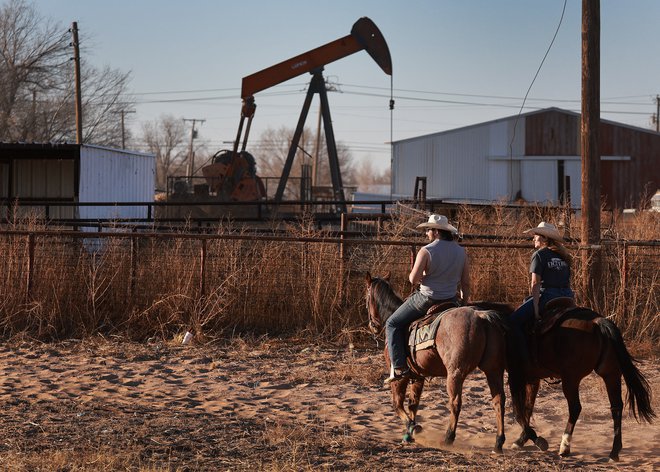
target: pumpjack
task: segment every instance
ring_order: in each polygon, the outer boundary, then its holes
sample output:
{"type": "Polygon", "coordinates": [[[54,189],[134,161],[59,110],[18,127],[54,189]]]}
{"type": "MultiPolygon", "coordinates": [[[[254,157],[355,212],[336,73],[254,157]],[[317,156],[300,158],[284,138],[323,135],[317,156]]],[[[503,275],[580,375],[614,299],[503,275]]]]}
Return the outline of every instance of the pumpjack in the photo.
{"type": "Polygon", "coordinates": [[[240,120],[233,150],[224,152],[222,160],[202,169],[205,176],[214,178],[220,192],[227,195],[234,195],[233,199],[256,200],[265,196],[262,185],[254,172],[247,171],[245,163],[249,161],[251,157],[246,150],[250,127],[256,111],[255,94],[266,89],[308,72],[312,77],[294,134],[274,199],[277,203],[281,202],[312,100],[315,94],[319,94],[321,114],[323,120],[334,198],[341,203],[339,210],[346,212],[344,192],[325,83],[322,72],[327,64],[360,51],[365,50],[387,75],[392,75],[391,57],[386,41],[377,26],[366,16],[354,23],[349,35],[343,37],[267,68],[243,78],[241,92],[242,104],[240,120]],[[237,192],[236,189],[242,185],[243,190],[237,192]]]}

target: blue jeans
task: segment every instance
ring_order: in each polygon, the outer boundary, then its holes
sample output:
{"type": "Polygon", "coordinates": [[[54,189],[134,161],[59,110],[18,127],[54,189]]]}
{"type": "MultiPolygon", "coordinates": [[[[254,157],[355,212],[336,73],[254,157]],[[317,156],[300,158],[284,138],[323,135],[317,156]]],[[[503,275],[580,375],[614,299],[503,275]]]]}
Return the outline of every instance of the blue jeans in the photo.
{"type": "Polygon", "coordinates": [[[385,324],[386,328],[386,339],[389,353],[392,364],[395,369],[402,370],[407,367],[406,356],[406,346],[408,334],[408,328],[411,323],[424,315],[427,311],[434,303],[432,299],[416,291],[407,298],[402,304],[387,320],[385,324]]]}
{"type": "MultiPolygon", "coordinates": [[[[509,316],[513,326],[514,334],[517,338],[519,342],[524,342],[525,338],[523,328],[525,324],[533,320],[534,316],[533,298],[528,296],[528,299],[509,316]]],[[[539,303],[539,312],[543,313],[544,307],[550,300],[561,297],[567,297],[574,298],[574,292],[569,288],[542,288],[539,303]]]]}

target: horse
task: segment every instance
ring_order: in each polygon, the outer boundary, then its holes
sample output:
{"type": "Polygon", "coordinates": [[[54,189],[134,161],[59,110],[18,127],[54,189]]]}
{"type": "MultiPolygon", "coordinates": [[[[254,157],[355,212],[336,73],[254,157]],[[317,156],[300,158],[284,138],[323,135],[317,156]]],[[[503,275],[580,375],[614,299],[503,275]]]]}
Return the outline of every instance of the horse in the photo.
{"type": "MultiPolygon", "coordinates": [[[[494,452],[501,453],[505,439],[504,424],[505,400],[504,375],[508,352],[506,348],[507,314],[514,310],[509,305],[491,303],[487,306],[464,306],[451,308],[443,312],[435,338],[435,347],[418,351],[410,364],[414,376],[391,382],[393,406],[397,415],[405,424],[403,443],[414,442],[414,435],[423,429],[415,420],[426,377],[446,377],[446,388],[448,396],[449,424],[444,439],[446,445],[453,444],[462,403],[462,388],[467,375],[478,367],[486,376],[490,391],[497,424],[494,452]],[[411,386],[407,411],[403,406],[409,382],[411,386]]],[[[366,302],[370,331],[375,335],[382,334],[386,320],[402,304],[402,300],[394,291],[389,282],[389,274],[382,278],[374,277],[366,273],[366,302]]],[[[386,363],[390,364],[388,352],[385,348],[386,363]]]]}
{"type": "MultiPolygon", "coordinates": [[[[581,411],[579,388],[581,380],[593,371],[601,377],[606,387],[614,428],[613,446],[609,455],[610,461],[618,461],[622,447],[621,428],[624,403],[622,399],[622,375],[628,388],[627,402],[630,411],[638,421],[643,420],[651,423],[655,415],[651,403],[651,392],[648,382],[635,365],[636,360],[629,354],[620,331],[614,322],[587,308],[574,306],[572,299],[559,299],[548,302],[542,323],[537,329],[537,337],[530,340],[533,361],[522,367],[524,361],[518,356],[514,361],[522,375],[509,382],[513,408],[516,419],[522,428],[521,436],[514,442],[514,447],[522,448],[529,439],[544,451],[548,448],[547,442],[529,425],[541,379],[553,378],[560,379],[563,392],[568,404],[568,419],[560,444],[559,455],[563,457],[570,455],[570,445],[575,426],[581,411]]],[[[514,340],[513,347],[519,349],[516,345],[518,340],[514,340]]]]}

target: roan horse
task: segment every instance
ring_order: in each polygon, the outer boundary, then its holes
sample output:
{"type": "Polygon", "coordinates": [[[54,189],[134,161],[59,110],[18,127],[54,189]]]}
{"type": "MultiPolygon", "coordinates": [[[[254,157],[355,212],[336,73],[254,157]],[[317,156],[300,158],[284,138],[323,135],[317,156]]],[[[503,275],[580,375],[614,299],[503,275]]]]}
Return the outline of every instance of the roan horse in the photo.
{"type": "MultiPolygon", "coordinates": [[[[418,351],[411,366],[415,376],[391,382],[393,404],[397,415],[405,424],[404,442],[412,442],[414,434],[420,432],[422,428],[415,421],[425,377],[446,377],[446,385],[450,418],[444,442],[449,445],[455,440],[457,423],[462,403],[462,386],[467,375],[478,367],[486,375],[497,420],[497,432],[494,451],[501,452],[505,440],[504,425],[505,397],[503,374],[507,363],[505,331],[506,315],[494,312],[494,308],[510,312],[513,308],[502,304],[489,304],[490,312],[475,306],[466,306],[453,308],[443,313],[435,339],[435,347],[418,351]],[[407,387],[411,383],[407,412],[404,406],[407,387]]],[[[387,318],[401,305],[402,301],[391,288],[388,275],[383,278],[372,278],[368,272],[366,278],[366,304],[369,315],[369,329],[376,335],[381,334],[387,318]]],[[[389,365],[389,357],[385,349],[385,355],[389,365]]]]}
{"type": "Polygon", "coordinates": [[[561,379],[563,393],[568,403],[569,417],[562,438],[559,450],[561,456],[569,455],[572,435],[581,410],[579,387],[581,380],[594,371],[604,380],[609,400],[614,426],[614,439],[609,458],[613,461],[618,461],[622,445],[621,432],[623,403],[621,391],[623,375],[628,391],[627,401],[629,409],[638,420],[642,419],[650,423],[655,416],[651,403],[651,394],[648,382],[637,368],[624,343],[620,330],[613,322],[586,308],[573,306],[571,299],[557,299],[548,303],[543,323],[537,328],[538,336],[531,344],[536,362],[526,369],[522,369],[520,357],[516,361],[524,379],[522,384],[516,382],[520,377],[510,380],[513,409],[517,420],[523,428],[521,435],[514,443],[514,447],[522,447],[530,439],[542,449],[547,449],[547,441],[539,436],[529,424],[541,379],[552,377],[561,379]]]}

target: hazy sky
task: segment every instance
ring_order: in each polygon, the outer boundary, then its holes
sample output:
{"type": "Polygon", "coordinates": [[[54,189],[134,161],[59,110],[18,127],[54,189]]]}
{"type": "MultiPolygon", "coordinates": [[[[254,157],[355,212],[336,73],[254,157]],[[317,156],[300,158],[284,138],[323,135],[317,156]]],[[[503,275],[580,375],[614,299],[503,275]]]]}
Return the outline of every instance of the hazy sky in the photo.
{"type": "MultiPolygon", "coordinates": [[[[581,0],[566,0],[557,0],[338,0],[333,2],[310,0],[240,0],[40,0],[32,2],[41,14],[67,27],[77,20],[83,55],[93,64],[131,72],[131,86],[138,104],[130,118],[132,129],[139,131],[142,123],[169,114],[182,118],[207,120],[199,128],[199,138],[208,141],[211,151],[229,147],[236,134],[241,109],[240,88],[243,77],[349,34],[353,23],[363,16],[371,18],[384,35],[392,55],[395,111],[389,112],[390,80],[364,50],[326,66],[324,74],[338,91],[328,93],[336,140],[349,146],[358,159],[372,159],[379,169],[389,166],[390,152],[387,142],[465,126],[517,114],[532,84],[523,112],[551,106],[580,111],[581,64],[581,0]],[[533,80],[559,26],[558,34],[533,85],[533,80]]],[[[601,0],[601,103],[602,118],[648,128],[656,109],[655,98],[660,92],[659,0],[601,0]]],[[[310,75],[306,74],[255,95],[257,107],[248,147],[259,161],[258,143],[261,132],[267,128],[296,127],[310,75]]],[[[318,102],[315,98],[306,126],[315,129],[318,102]]]]}

